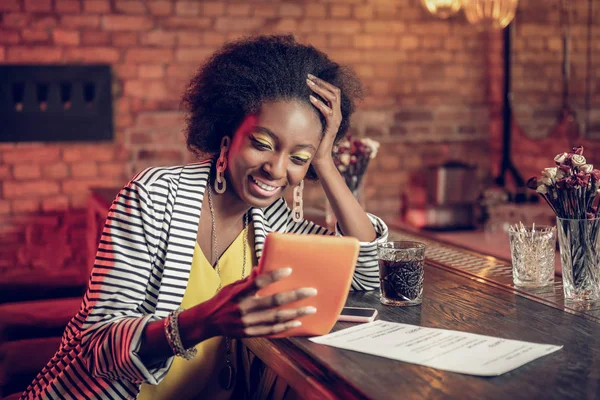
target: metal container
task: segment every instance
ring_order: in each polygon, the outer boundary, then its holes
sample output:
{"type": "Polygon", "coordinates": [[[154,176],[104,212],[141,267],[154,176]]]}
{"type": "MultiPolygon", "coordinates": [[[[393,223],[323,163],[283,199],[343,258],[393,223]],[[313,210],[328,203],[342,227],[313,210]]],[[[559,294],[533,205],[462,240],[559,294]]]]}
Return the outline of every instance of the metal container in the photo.
{"type": "Polygon", "coordinates": [[[427,175],[427,200],[425,212],[425,228],[439,230],[470,229],[475,228],[475,208],[477,193],[476,167],[459,162],[449,162],[442,165],[429,167],[427,175]]]}

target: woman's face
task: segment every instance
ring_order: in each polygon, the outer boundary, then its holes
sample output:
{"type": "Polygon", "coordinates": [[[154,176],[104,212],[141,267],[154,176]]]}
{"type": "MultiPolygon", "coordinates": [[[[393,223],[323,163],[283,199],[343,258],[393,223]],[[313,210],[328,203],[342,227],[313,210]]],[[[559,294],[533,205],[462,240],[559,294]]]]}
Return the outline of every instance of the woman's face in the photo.
{"type": "Polygon", "coordinates": [[[305,176],[311,161],[320,143],[322,127],[315,108],[310,105],[295,101],[277,101],[264,103],[258,113],[245,118],[233,136],[228,154],[228,165],[226,171],[228,187],[232,187],[239,198],[249,206],[265,208],[278,199],[287,188],[297,185],[305,176]]]}

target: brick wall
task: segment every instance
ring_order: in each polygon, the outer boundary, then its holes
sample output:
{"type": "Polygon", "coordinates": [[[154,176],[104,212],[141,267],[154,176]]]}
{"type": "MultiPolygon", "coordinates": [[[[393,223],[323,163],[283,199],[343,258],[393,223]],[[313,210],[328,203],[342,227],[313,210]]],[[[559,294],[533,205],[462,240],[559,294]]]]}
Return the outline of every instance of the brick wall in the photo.
{"type": "MultiPolygon", "coordinates": [[[[493,99],[499,92],[498,80],[501,57],[491,38],[468,24],[462,15],[442,22],[426,13],[418,0],[238,1],[108,0],[4,0],[0,2],[0,63],[111,63],[114,74],[114,118],[116,130],[114,142],[93,144],[0,144],[0,269],[35,266],[39,262],[18,254],[37,254],[38,260],[47,256],[39,252],[42,234],[49,229],[67,243],[69,257],[60,257],[53,268],[66,268],[83,262],[82,247],[77,245],[83,230],[82,217],[90,186],[121,186],[134,172],[146,166],[178,164],[191,160],[183,145],[181,116],[178,112],[179,97],[190,76],[203,60],[224,42],[243,35],[263,33],[294,33],[301,41],[315,45],[340,62],[350,64],[362,79],[368,94],[352,122],[352,133],[373,137],[382,143],[380,154],[370,167],[365,187],[366,207],[389,220],[398,216],[401,193],[406,192],[411,203],[418,205],[424,202],[423,167],[459,157],[479,165],[482,179],[489,174],[489,133],[497,123],[493,99]]],[[[313,187],[306,195],[314,205],[322,205],[322,193],[313,187]]]]}
{"type": "MultiPolygon", "coordinates": [[[[515,20],[513,43],[512,79],[514,122],[512,156],[524,179],[539,174],[541,169],[551,166],[554,155],[570,149],[573,144],[583,144],[586,149],[584,154],[590,162],[600,163],[600,80],[599,45],[600,7],[596,1],[592,8],[591,59],[588,56],[588,19],[590,15],[587,0],[565,2],[571,6],[571,53],[570,60],[569,103],[576,113],[576,120],[580,134],[569,139],[565,133],[556,130],[563,99],[562,61],[563,57],[562,33],[566,26],[566,16],[560,6],[563,1],[542,2],[535,0],[520,0],[518,13],[515,20]],[[588,60],[591,60],[589,73],[591,78],[588,83],[588,60]],[[590,100],[588,113],[586,102],[588,95],[590,100]]],[[[491,144],[491,154],[498,157],[501,147],[501,138],[494,135],[491,144]]]]}

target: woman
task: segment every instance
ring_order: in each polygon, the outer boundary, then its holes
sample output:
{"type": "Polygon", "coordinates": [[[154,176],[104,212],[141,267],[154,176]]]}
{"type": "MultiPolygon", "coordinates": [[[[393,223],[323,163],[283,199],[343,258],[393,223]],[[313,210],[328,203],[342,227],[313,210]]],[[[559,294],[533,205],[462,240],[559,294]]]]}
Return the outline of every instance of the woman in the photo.
{"type": "Polygon", "coordinates": [[[60,349],[24,393],[23,398],[230,398],[244,391],[241,375],[234,373],[249,354],[235,351],[236,339],[267,335],[300,325],[299,317],[316,312],[312,307],[278,311],[274,307],[316,294],[314,288],[304,288],[268,297],[255,297],[255,291],[290,274],[289,268],[260,275],[250,268],[258,263],[266,235],[272,231],[331,235],[335,234],[302,218],[302,179],[318,177],[338,220],[339,233],[360,239],[361,249],[352,287],[361,291],[378,287],[376,243],[386,239],[387,229],[380,219],[364,212],[347,187],[332,161],[332,144],[346,134],[359,84],[353,76],[314,48],[296,43],[291,36],[253,38],[229,44],[214,55],[192,80],[183,100],[187,110],[187,146],[198,154],[213,155],[204,161],[181,167],[147,169],[133,178],[120,192],[109,211],[89,285],[80,310],[66,328],[60,349]],[[281,195],[292,187],[295,195],[291,211],[281,195]]]}

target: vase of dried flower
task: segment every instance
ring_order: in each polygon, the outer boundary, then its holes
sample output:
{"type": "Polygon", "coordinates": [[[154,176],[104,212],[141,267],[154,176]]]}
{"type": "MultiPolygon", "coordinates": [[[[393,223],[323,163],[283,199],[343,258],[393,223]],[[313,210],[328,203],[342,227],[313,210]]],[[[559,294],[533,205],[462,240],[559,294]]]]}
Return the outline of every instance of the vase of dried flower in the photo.
{"type": "Polygon", "coordinates": [[[600,300],[600,218],[588,219],[575,219],[557,218],[558,236],[561,260],[563,285],[565,301],[570,302],[587,302],[600,300]]]}

